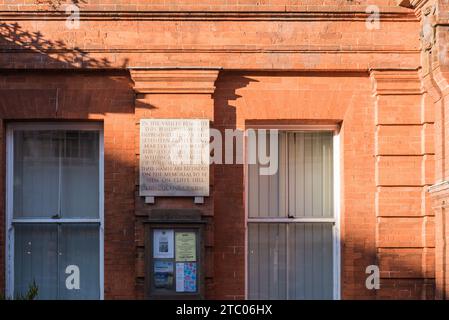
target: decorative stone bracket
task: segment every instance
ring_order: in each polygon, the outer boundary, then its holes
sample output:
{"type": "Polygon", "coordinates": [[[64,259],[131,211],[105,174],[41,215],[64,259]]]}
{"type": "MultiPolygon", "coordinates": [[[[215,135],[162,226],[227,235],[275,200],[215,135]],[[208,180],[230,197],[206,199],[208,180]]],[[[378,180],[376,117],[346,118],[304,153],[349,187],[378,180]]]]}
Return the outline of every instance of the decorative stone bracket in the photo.
{"type": "Polygon", "coordinates": [[[137,94],[212,94],[215,89],[215,84],[220,68],[129,68],[132,79],[134,82],[134,89],[137,94]]]}

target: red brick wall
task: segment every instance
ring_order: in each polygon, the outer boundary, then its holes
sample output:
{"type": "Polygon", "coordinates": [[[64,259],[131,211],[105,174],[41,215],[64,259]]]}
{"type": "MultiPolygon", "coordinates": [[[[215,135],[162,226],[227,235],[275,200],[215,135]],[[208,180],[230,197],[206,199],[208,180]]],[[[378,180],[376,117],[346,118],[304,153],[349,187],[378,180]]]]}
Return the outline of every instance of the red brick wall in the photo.
{"type": "MultiPolygon", "coordinates": [[[[364,11],[367,5],[375,4],[381,7],[390,9],[396,6],[395,0],[360,0],[356,1],[348,0],[310,0],[306,1],[296,0],[208,0],[201,1],[189,0],[121,0],[105,1],[99,2],[95,0],[82,0],[79,5],[82,10],[119,11],[303,11],[307,10],[314,11],[359,10],[364,11]]],[[[1,0],[0,5],[1,10],[42,10],[60,8],[60,4],[66,3],[66,1],[56,0],[25,0],[15,1],[1,0]]],[[[401,10],[401,8],[396,7],[397,12],[401,10]]]]}
{"type": "MultiPolygon", "coordinates": [[[[0,76],[0,117],[2,121],[2,149],[5,145],[5,125],[10,121],[30,120],[47,121],[63,120],[80,121],[102,121],[104,128],[104,212],[105,216],[104,265],[105,298],[134,298],[135,275],[134,222],[134,120],[133,93],[128,75],[122,72],[79,73],[69,72],[54,72],[48,71],[44,73],[36,72],[3,72],[0,76]]],[[[4,190],[5,180],[5,156],[2,152],[1,189],[1,239],[2,249],[0,255],[1,270],[4,270],[4,248],[5,194],[4,190]]],[[[4,273],[2,272],[0,286],[4,289],[4,273]]]]}
{"type": "MultiPolygon", "coordinates": [[[[177,209],[197,209],[201,210],[203,220],[207,222],[205,233],[205,253],[206,267],[205,274],[206,298],[210,298],[213,293],[213,281],[215,278],[213,267],[214,242],[213,233],[215,216],[213,198],[212,196],[205,198],[204,204],[194,204],[193,197],[178,198],[160,197],[156,197],[155,204],[145,204],[144,198],[139,196],[138,188],[139,180],[139,148],[140,128],[139,123],[140,119],[151,118],[192,118],[196,119],[200,118],[213,120],[213,101],[210,94],[153,94],[149,95],[141,95],[137,96],[134,121],[132,128],[134,134],[135,148],[133,151],[135,170],[135,183],[136,187],[135,198],[136,207],[135,211],[136,217],[135,232],[136,236],[137,256],[137,265],[136,269],[137,283],[137,297],[144,298],[144,277],[145,273],[144,266],[144,226],[143,221],[147,219],[151,214],[151,209],[160,209],[164,208],[177,209]]],[[[210,194],[213,195],[215,186],[214,171],[213,165],[210,171],[210,194]]]]}
{"type": "MultiPolygon", "coordinates": [[[[368,73],[308,73],[256,72],[254,73],[223,73],[217,82],[215,118],[225,127],[244,129],[247,123],[255,120],[273,123],[343,123],[340,139],[342,147],[341,162],[342,192],[341,196],[342,204],[342,298],[370,298],[374,293],[365,289],[365,266],[375,263],[375,224],[374,201],[375,195],[374,172],[374,108],[371,98],[371,89],[368,73]]],[[[222,173],[225,178],[221,183],[216,173],[216,189],[219,190],[219,184],[223,185],[223,200],[215,199],[215,215],[224,221],[220,224],[216,222],[215,232],[216,244],[221,240],[223,253],[217,248],[215,256],[221,258],[220,264],[216,258],[216,269],[227,271],[225,279],[220,279],[220,297],[231,297],[244,294],[244,223],[243,168],[238,166],[224,166],[222,173]],[[231,226],[218,228],[225,223],[229,224],[229,220],[233,221],[231,226]]]]}
{"type": "MultiPolygon", "coordinates": [[[[412,11],[393,5],[392,0],[372,1],[379,4],[382,11],[380,29],[367,30],[366,22],[369,15],[365,14],[366,4],[351,5],[349,0],[342,0],[335,6],[335,0],[324,1],[315,0],[291,13],[262,13],[255,11],[241,15],[231,12],[218,15],[199,11],[193,19],[190,13],[168,13],[148,12],[124,17],[115,12],[104,14],[97,12],[89,13],[81,11],[80,29],[67,30],[64,18],[54,19],[45,19],[46,12],[30,16],[13,10],[0,16],[0,48],[11,54],[0,54],[0,68],[70,68],[74,67],[99,68],[190,66],[221,67],[226,69],[291,70],[367,70],[371,68],[415,68],[419,66],[419,23],[412,11]],[[29,50],[18,55],[12,54],[26,45],[29,50]],[[321,13],[311,13],[316,8],[320,8],[321,13]],[[348,2],[347,8],[341,5],[348,2]],[[323,7],[323,3],[332,5],[323,7]]],[[[256,0],[247,2],[255,4],[256,0]]]]}
{"type": "Polygon", "coordinates": [[[385,71],[373,71],[372,76],[376,115],[375,120],[376,130],[375,141],[376,169],[376,205],[375,209],[377,222],[376,233],[377,261],[380,266],[383,288],[377,292],[379,298],[388,298],[392,296],[407,299],[426,299],[434,297],[434,265],[428,263],[435,260],[434,223],[434,213],[429,204],[427,189],[434,181],[434,160],[433,137],[428,134],[433,132],[434,120],[434,109],[433,104],[426,103],[426,95],[423,91],[419,74],[415,71],[385,71]]]}
{"type": "MultiPolygon", "coordinates": [[[[432,298],[434,286],[434,219],[425,190],[433,181],[433,102],[421,87],[420,66],[419,21],[412,10],[397,7],[394,0],[360,1],[333,0],[289,1],[186,1],[173,3],[149,1],[116,1],[110,4],[87,1],[81,9],[105,12],[82,12],[80,30],[69,30],[64,27],[64,19],[49,19],[45,3],[36,7],[31,0],[18,3],[0,0],[0,10],[11,10],[0,14],[0,69],[0,113],[3,143],[5,123],[10,120],[96,120],[104,122],[105,151],[105,298],[142,298],[144,294],[143,222],[152,208],[199,208],[208,222],[206,236],[206,297],[238,299],[245,295],[245,217],[244,168],[240,165],[213,165],[210,176],[211,194],[203,205],[194,205],[192,199],[157,198],[155,205],[148,205],[138,196],[139,120],[143,118],[208,118],[216,129],[243,128],[252,121],[279,121],[285,123],[341,123],[341,289],[343,298],[432,298]],[[213,95],[205,93],[162,93],[134,94],[130,77],[125,67],[222,67],[213,95]],[[381,290],[372,292],[365,288],[365,267],[377,263],[381,268],[381,290]],[[365,25],[367,4],[378,4],[382,9],[380,30],[368,30],[365,25]],[[154,11],[122,17],[116,11],[154,11]],[[195,10],[195,13],[162,14],[161,9],[169,11],[195,10]],[[21,10],[42,9],[41,13],[31,14],[21,10]],[[66,69],[97,69],[97,71],[62,71],[66,69]],[[386,79],[384,69],[394,70],[386,79]],[[223,11],[219,15],[208,11],[223,11]]],[[[4,249],[4,184],[0,183],[1,235],[0,244],[4,249]]],[[[444,141],[437,134],[435,150],[443,150],[444,141]]],[[[438,168],[443,168],[444,154],[437,152],[438,168]]],[[[0,250],[0,268],[4,267],[4,250],[0,250]]],[[[4,287],[4,273],[0,277],[0,288],[4,287]]],[[[447,235],[441,231],[440,241],[447,235]]],[[[4,169],[0,178],[4,182],[4,169]]]]}
{"type": "MultiPolygon", "coordinates": [[[[204,94],[193,100],[192,96],[152,95],[139,103],[135,111],[129,78],[122,75],[98,74],[46,73],[5,74],[1,92],[8,90],[8,96],[1,105],[3,119],[96,119],[104,121],[105,143],[105,293],[107,298],[122,298],[143,297],[143,221],[151,208],[200,208],[210,223],[207,244],[207,298],[243,298],[245,283],[245,244],[244,173],[242,165],[215,165],[211,173],[211,195],[204,205],[194,205],[192,199],[171,199],[157,198],[155,205],[146,205],[138,195],[138,119],[149,117],[210,117],[215,128],[244,128],[248,120],[298,122],[299,118],[308,122],[342,123],[341,137],[342,193],[342,294],[344,298],[372,298],[376,293],[365,289],[366,265],[380,263],[386,286],[379,291],[381,297],[421,298],[422,290],[415,285],[424,281],[422,273],[422,250],[381,249],[386,247],[422,248],[422,224],[409,215],[421,217],[421,193],[406,189],[387,193],[388,197],[402,201],[404,205],[395,207],[404,212],[408,219],[386,218],[378,219],[379,237],[376,241],[375,129],[374,120],[375,112],[368,73],[324,73],[222,72],[216,84],[217,88],[213,98],[204,94]],[[408,280],[389,285],[395,276],[410,278],[412,274],[419,282],[408,280]],[[59,108],[56,114],[54,96],[58,89],[59,108]],[[325,93],[336,98],[332,100],[326,99],[325,93]],[[84,88],[87,82],[94,90],[84,88]],[[42,103],[47,93],[47,104],[42,103]]],[[[381,201],[380,205],[386,206],[386,216],[395,208],[391,201],[381,201]]],[[[392,171],[386,177],[400,180],[403,173],[392,171]]],[[[412,166],[404,173],[407,179],[418,170],[412,166]]],[[[426,260],[425,267],[430,268],[432,263],[426,260]]]]}

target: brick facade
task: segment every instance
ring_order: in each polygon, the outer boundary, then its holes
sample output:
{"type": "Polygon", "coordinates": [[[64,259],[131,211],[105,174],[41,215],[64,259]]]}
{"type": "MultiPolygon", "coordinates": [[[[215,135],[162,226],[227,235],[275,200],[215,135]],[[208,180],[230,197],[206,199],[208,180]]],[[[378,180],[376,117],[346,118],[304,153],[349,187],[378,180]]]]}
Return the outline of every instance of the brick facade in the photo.
{"type": "MultiPolygon", "coordinates": [[[[245,299],[246,220],[245,214],[245,171],[243,165],[213,164],[210,171],[210,195],[203,204],[194,204],[192,198],[156,198],[156,204],[146,204],[139,194],[139,120],[145,118],[205,118],[217,129],[244,129],[253,123],[272,124],[340,124],[341,298],[346,299],[422,299],[447,298],[449,294],[448,257],[449,234],[446,207],[449,196],[448,188],[447,125],[449,59],[447,55],[449,8],[443,1],[344,0],[272,1],[107,1],[86,1],[80,4],[80,29],[65,28],[65,16],[45,1],[0,1],[0,137],[5,151],[5,126],[12,121],[25,120],[66,121],[101,121],[104,126],[105,171],[104,176],[105,201],[104,290],[106,299],[144,298],[144,222],[154,208],[199,208],[205,221],[206,268],[205,273],[206,299],[245,299]],[[381,290],[369,290],[365,288],[366,266],[379,265],[381,273],[381,290]],[[373,4],[380,8],[380,29],[368,29],[366,7],[373,4]],[[419,35],[427,20],[424,16],[439,20],[429,45],[419,35]]],[[[5,267],[5,155],[3,151],[0,180],[0,268],[5,267]]],[[[0,272],[0,289],[5,288],[5,274],[0,272]]]]}

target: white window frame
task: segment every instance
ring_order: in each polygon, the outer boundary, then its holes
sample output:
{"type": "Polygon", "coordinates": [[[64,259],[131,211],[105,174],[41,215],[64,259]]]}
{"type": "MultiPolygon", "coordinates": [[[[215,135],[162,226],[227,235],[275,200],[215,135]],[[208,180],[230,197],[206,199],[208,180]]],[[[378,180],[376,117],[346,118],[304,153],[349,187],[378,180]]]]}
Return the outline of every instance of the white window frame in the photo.
{"type": "Polygon", "coordinates": [[[333,223],[333,300],[341,300],[341,245],[340,222],[340,185],[341,181],[340,174],[340,125],[252,125],[245,128],[248,129],[276,129],[283,132],[312,131],[328,131],[333,133],[333,182],[334,218],[309,218],[309,217],[289,219],[285,218],[250,218],[248,205],[249,199],[248,189],[249,183],[247,156],[247,138],[244,139],[244,153],[245,161],[244,170],[245,192],[245,299],[248,299],[249,287],[248,254],[248,227],[250,223],[293,223],[297,222],[304,223],[310,222],[315,223],[333,223]]]}
{"type": "Polygon", "coordinates": [[[6,230],[5,234],[6,238],[5,246],[6,256],[5,270],[6,278],[6,297],[14,297],[14,239],[13,224],[23,222],[31,222],[27,219],[13,219],[13,188],[14,170],[13,166],[14,162],[14,130],[68,130],[99,131],[99,219],[57,219],[33,219],[31,223],[99,223],[99,278],[100,300],[104,300],[104,143],[103,124],[98,122],[15,122],[7,125],[6,134],[6,230]]]}

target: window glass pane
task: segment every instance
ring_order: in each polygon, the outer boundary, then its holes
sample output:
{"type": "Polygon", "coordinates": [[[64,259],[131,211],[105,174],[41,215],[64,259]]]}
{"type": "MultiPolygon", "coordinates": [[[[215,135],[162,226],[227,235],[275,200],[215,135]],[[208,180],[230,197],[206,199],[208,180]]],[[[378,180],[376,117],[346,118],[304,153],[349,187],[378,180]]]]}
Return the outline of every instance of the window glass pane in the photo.
{"type": "Polygon", "coordinates": [[[288,211],[291,216],[300,217],[333,217],[333,158],[332,141],[333,137],[331,132],[289,132],[286,139],[288,156],[287,158],[288,176],[288,211]]]}
{"type": "Polygon", "coordinates": [[[333,299],[333,244],[332,229],[333,227],[331,223],[300,223],[288,225],[288,254],[289,258],[288,275],[289,282],[288,295],[289,299],[333,299]]]}
{"type": "Polygon", "coordinates": [[[99,218],[99,131],[71,131],[57,130],[23,131],[17,130],[14,135],[14,218],[50,218],[59,214],[60,218],[99,218]]]}
{"type": "Polygon", "coordinates": [[[59,299],[100,299],[99,274],[99,226],[92,224],[67,224],[61,225],[59,243],[59,299]],[[79,286],[76,285],[78,270],[79,272],[79,286]]]}
{"type": "Polygon", "coordinates": [[[60,148],[60,135],[54,131],[15,131],[14,136],[14,193],[13,208],[15,218],[49,218],[58,213],[59,158],[60,148]]]}
{"type": "MultiPolygon", "coordinates": [[[[279,170],[273,175],[259,175],[260,164],[248,164],[248,201],[249,217],[284,217],[288,215],[296,217],[333,217],[333,148],[332,144],[333,136],[332,132],[280,132],[278,152],[279,158],[279,170]]],[[[269,134],[266,135],[267,153],[269,149],[269,134]]]]}
{"type": "Polygon", "coordinates": [[[57,281],[58,277],[57,268],[57,225],[41,224],[25,224],[15,226],[14,275],[14,288],[15,296],[27,293],[29,287],[34,281],[38,287],[38,294],[37,299],[57,299],[57,281]]]}
{"type": "Polygon", "coordinates": [[[99,214],[99,131],[62,131],[64,141],[61,172],[61,217],[66,218],[98,218],[99,214]]]}
{"type": "MultiPolygon", "coordinates": [[[[283,170],[280,163],[278,169],[273,175],[260,175],[260,168],[269,167],[269,164],[263,165],[259,164],[259,158],[257,155],[257,164],[248,164],[248,175],[249,183],[248,185],[249,217],[277,217],[286,215],[285,210],[283,210],[280,195],[280,188],[282,188],[279,181],[280,177],[279,170],[283,170]]],[[[270,138],[269,131],[267,129],[265,139],[267,156],[270,157],[270,138]]],[[[249,147],[247,152],[255,152],[258,156],[258,147],[251,151],[249,147]]],[[[256,146],[259,145],[259,140],[260,136],[256,134],[256,146]]],[[[278,145],[277,153],[279,154],[279,143],[278,145]]]]}
{"type": "Polygon", "coordinates": [[[333,299],[333,256],[332,223],[306,223],[302,224],[296,223],[283,224],[273,223],[250,223],[248,237],[249,299],[333,299]]]}
{"type": "Polygon", "coordinates": [[[286,230],[287,224],[265,223],[251,223],[249,226],[249,232],[248,236],[249,242],[249,254],[248,258],[249,272],[249,299],[286,299],[287,290],[287,274],[286,243],[287,237],[286,230]]]}
{"type": "Polygon", "coordinates": [[[15,226],[15,242],[14,273],[15,281],[14,288],[15,294],[24,294],[28,291],[29,285],[35,281],[38,287],[38,299],[100,299],[99,244],[99,226],[95,224],[20,224],[15,226]]]}

